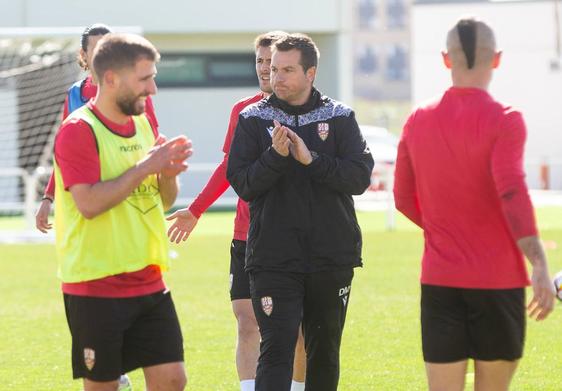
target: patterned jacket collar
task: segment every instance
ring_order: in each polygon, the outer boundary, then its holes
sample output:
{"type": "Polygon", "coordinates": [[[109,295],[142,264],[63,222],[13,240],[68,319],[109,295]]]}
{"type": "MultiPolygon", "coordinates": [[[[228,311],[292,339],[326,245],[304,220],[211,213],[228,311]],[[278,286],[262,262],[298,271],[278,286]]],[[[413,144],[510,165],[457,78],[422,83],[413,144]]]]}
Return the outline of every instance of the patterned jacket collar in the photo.
{"type": "Polygon", "coordinates": [[[317,89],[313,87],[310,96],[308,100],[305,104],[297,106],[293,106],[288,104],[287,102],[280,99],[273,93],[268,99],[268,101],[272,106],[280,109],[286,113],[292,115],[302,115],[310,112],[322,105],[322,95],[317,89]]]}

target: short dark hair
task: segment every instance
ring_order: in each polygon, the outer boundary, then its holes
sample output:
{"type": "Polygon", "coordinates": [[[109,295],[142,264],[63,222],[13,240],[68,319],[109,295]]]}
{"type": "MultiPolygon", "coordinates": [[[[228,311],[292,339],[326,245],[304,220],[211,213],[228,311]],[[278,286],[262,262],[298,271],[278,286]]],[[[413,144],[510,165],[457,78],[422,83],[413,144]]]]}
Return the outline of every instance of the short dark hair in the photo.
{"type": "MultiPolygon", "coordinates": [[[[90,26],[86,27],[81,36],[80,45],[81,48],[85,53],[88,49],[89,37],[94,36],[102,36],[112,32],[110,28],[106,24],[96,23],[90,26]]],[[[87,64],[80,53],[78,53],[77,58],[78,65],[85,70],[87,69],[87,64]]]]}
{"type": "Polygon", "coordinates": [[[102,83],[105,72],[109,70],[119,70],[125,68],[132,68],[139,60],[144,59],[157,62],[160,58],[160,55],[152,43],[143,37],[133,34],[119,34],[111,33],[104,36],[98,43],[94,51],[93,62],[93,67],[99,83],[102,83]]]}
{"type": "Polygon", "coordinates": [[[84,31],[81,36],[81,48],[86,52],[88,48],[88,38],[91,36],[98,36],[107,34],[112,32],[110,28],[106,24],[96,23],[90,26],[86,27],[84,31]]]}
{"type": "Polygon", "coordinates": [[[271,31],[260,35],[256,37],[254,41],[254,45],[256,50],[260,47],[270,47],[274,42],[283,37],[289,34],[283,31],[277,30],[275,31],[271,31]]]}
{"type": "Polygon", "coordinates": [[[300,63],[304,70],[305,73],[309,68],[318,66],[318,62],[320,55],[318,48],[311,38],[304,34],[298,33],[289,34],[279,39],[273,43],[273,50],[281,51],[284,52],[292,50],[298,50],[301,54],[301,58],[300,63]]]}

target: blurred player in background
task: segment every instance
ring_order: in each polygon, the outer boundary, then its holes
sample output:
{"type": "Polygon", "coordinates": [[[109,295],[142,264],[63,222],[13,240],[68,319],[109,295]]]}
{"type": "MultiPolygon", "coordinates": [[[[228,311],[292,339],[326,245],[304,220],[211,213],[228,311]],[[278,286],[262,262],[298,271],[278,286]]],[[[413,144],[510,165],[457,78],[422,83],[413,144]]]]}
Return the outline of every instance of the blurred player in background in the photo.
{"type": "Polygon", "coordinates": [[[453,85],[438,99],[415,110],[405,124],[398,150],[394,191],[396,208],[424,230],[425,245],[421,275],[421,319],[423,352],[430,391],[463,390],[468,358],[474,359],[475,390],[507,390],[522,354],[525,332],[525,288],[529,282],[523,254],[532,264],[533,297],[527,307],[530,317],[544,320],[553,308],[553,287],[549,276],[546,257],[538,233],[523,169],[523,158],[526,130],[521,113],[493,99],[487,91],[493,72],[499,65],[501,52],[497,51],[494,33],[488,24],[474,18],[463,18],[447,34],[447,51],[443,53],[444,63],[451,71],[453,85]]]}
{"type": "MultiPolygon", "coordinates": [[[[231,244],[230,279],[230,293],[233,311],[238,323],[238,336],[236,352],[236,363],[242,391],[253,391],[259,348],[260,337],[257,322],[252,307],[248,275],[244,270],[245,264],[246,240],[248,231],[249,219],[248,204],[239,198],[235,218],[234,237],[231,244]]],[[[274,31],[260,35],[255,39],[256,67],[260,90],[255,96],[245,98],[236,103],[232,109],[223,148],[224,158],[215,171],[202,191],[189,207],[177,211],[167,218],[174,222],[169,230],[170,239],[178,243],[186,240],[191,233],[200,217],[227,189],[230,185],[226,177],[226,170],[230,148],[240,111],[251,104],[259,101],[270,95],[272,91],[270,83],[271,44],[286,33],[278,31],[274,31]]],[[[304,390],[305,357],[302,334],[301,332],[297,346],[294,365],[292,391],[299,391],[304,390]]]]}

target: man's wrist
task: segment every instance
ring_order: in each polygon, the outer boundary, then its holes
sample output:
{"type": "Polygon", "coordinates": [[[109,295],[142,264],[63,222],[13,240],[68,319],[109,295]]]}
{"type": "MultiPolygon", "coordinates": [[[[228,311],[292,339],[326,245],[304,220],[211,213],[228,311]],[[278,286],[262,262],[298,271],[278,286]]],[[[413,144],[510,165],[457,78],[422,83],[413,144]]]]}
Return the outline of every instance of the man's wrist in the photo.
{"type": "Polygon", "coordinates": [[[150,175],[151,175],[150,169],[146,163],[146,160],[141,160],[143,161],[139,161],[133,169],[137,170],[136,171],[136,175],[137,175],[142,178],[142,180],[150,175]]]}
{"type": "Polygon", "coordinates": [[[317,152],[313,151],[309,151],[310,153],[309,152],[310,159],[304,164],[307,166],[313,163],[319,156],[317,152]]]}
{"type": "Polygon", "coordinates": [[[54,197],[53,197],[49,195],[44,195],[41,200],[42,201],[48,200],[49,201],[52,203],[54,202],[54,197]]]}
{"type": "Polygon", "coordinates": [[[272,145],[270,148],[270,149],[273,153],[279,157],[283,158],[287,158],[289,155],[289,151],[287,151],[287,155],[284,155],[281,153],[272,145]]]}
{"type": "Polygon", "coordinates": [[[168,182],[173,183],[171,182],[176,182],[177,176],[177,175],[168,176],[161,173],[159,173],[158,176],[158,180],[161,182],[168,182]]]}
{"type": "Polygon", "coordinates": [[[545,271],[548,272],[548,265],[546,259],[542,258],[540,259],[536,259],[531,262],[531,264],[533,271],[537,272],[541,272],[545,271]]]}

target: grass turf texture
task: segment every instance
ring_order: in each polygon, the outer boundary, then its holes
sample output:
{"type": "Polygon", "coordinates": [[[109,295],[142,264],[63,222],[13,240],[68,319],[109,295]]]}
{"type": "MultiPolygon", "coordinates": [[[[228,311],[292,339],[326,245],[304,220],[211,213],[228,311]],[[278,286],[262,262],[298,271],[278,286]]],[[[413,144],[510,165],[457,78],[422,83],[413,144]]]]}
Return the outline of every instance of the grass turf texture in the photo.
{"type": "MultiPolygon", "coordinates": [[[[364,268],[356,270],[341,353],[341,377],[339,390],[344,391],[403,390],[426,390],[424,367],[421,356],[419,321],[419,261],[422,249],[422,236],[420,231],[399,216],[397,232],[384,231],[384,213],[358,213],[364,236],[364,268]]],[[[50,245],[0,245],[0,390],[82,390],[81,382],[71,380],[70,359],[70,342],[59,284],[54,275],[56,266],[54,247],[50,245]]],[[[172,291],[184,333],[189,391],[239,390],[234,361],[236,329],[228,294],[228,267],[233,213],[222,212],[206,214],[187,243],[172,248],[179,253],[172,270],[165,278],[172,291]]],[[[543,324],[529,321],[525,354],[512,385],[512,390],[557,390],[562,382],[562,305],[558,303],[555,312],[543,324]]],[[[562,208],[544,208],[537,211],[543,239],[551,244],[548,253],[552,273],[562,269],[562,208]],[[552,248],[552,242],[556,242],[559,248],[552,248]]],[[[138,370],[130,374],[135,390],[144,389],[143,373],[138,370]]],[[[15,221],[4,222],[4,227],[18,225],[15,221]]],[[[473,389],[469,375],[466,389],[473,389]]]]}

